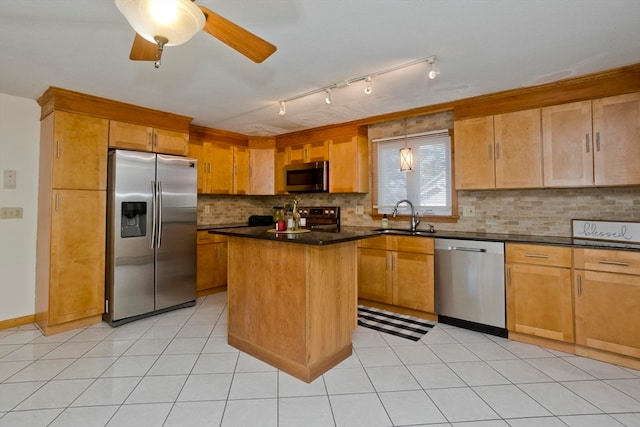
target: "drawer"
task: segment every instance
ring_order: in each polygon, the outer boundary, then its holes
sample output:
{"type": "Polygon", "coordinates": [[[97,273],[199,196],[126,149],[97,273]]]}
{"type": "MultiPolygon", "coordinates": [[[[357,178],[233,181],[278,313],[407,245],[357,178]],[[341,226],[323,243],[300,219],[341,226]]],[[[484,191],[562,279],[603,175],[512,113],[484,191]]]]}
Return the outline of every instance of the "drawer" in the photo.
{"type": "Polygon", "coordinates": [[[562,267],[571,268],[572,262],[572,249],[569,247],[529,244],[518,244],[506,243],[506,262],[562,267]]]}
{"type": "Polygon", "coordinates": [[[207,244],[223,242],[227,242],[227,236],[212,234],[205,230],[197,231],[197,244],[207,244]]]}
{"type": "Polygon", "coordinates": [[[574,249],[574,268],[579,269],[620,273],[627,274],[640,275],[640,252],[613,250],[591,249],[574,249]]]}
{"type": "Polygon", "coordinates": [[[429,254],[434,254],[434,239],[426,237],[396,236],[387,236],[387,249],[401,252],[405,252],[429,254]]]}
{"type": "Polygon", "coordinates": [[[365,248],[369,248],[387,250],[387,236],[379,236],[358,240],[358,247],[365,248]]]}

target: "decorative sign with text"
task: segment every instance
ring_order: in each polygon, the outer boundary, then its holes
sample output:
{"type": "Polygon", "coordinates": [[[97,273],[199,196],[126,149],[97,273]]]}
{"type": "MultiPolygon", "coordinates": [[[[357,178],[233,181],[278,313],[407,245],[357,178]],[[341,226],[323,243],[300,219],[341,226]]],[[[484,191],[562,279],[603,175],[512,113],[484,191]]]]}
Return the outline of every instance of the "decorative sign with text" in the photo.
{"type": "Polygon", "coordinates": [[[629,243],[640,243],[640,222],[622,222],[594,220],[572,220],[572,237],[581,239],[600,240],[629,243]]]}

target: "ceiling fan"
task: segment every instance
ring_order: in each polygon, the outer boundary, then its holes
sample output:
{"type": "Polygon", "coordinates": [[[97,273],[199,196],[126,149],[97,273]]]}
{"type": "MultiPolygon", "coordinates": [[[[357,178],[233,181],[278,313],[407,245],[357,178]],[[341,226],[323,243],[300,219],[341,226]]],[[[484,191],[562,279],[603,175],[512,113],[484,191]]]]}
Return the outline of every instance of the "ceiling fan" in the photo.
{"type": "Polygon", "coordinates": [[[257,63],[261,63],[277,50],[275,46],[205,7],[195,5],[194,0],[115,0],[115,4],[134,29],[136,34],[130,54],[130,60],[153,61],[156,68],[160,67],[160,62],[164,47],[183,44],[199,31],[203,30],[253,61],[257,63]]]}

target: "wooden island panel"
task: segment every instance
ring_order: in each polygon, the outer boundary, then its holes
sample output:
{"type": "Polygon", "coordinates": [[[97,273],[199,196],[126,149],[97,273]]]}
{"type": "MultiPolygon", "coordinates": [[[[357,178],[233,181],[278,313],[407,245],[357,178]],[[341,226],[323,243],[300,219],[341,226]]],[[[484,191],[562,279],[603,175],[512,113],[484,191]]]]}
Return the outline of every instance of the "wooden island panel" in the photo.
{"type": "Polygon", "coordinates": [[[352,354],[351,334],[355,328],[357,303],[356,296],[356,242],[348,242],[329,245],[306,245],[229,236],[228,246],[229,266],[228,293],[228,340],[229,344],[303,381],[310,382],[352,354]]]}

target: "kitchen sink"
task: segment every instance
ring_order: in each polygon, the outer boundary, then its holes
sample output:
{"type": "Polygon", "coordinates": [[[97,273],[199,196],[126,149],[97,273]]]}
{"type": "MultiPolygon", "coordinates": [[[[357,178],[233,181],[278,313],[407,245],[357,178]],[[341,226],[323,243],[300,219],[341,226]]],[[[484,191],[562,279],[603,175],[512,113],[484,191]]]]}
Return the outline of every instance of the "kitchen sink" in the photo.
{"type": "Polygon", "coordinates": [[[407,235],[414,236],[432,236],[437,231],[423,230],[419,230],[413,231],[409,229],[389,228],[381,228],[373,230],[381,234],[407,235]]]}

